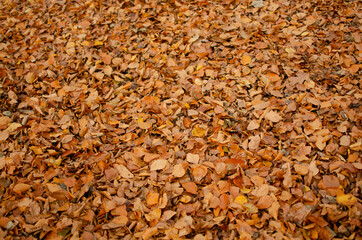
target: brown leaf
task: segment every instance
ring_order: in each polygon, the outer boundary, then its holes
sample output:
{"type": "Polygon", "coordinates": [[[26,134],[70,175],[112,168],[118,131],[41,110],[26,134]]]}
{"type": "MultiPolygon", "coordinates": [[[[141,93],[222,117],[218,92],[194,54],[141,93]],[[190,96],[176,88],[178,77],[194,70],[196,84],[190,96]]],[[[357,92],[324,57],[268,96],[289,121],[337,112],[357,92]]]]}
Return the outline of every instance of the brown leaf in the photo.
{"type": "Polygon", "coordinates": [[[27,191],[31,188],[31,185],[22,183],[19,183],[15,185],[13,189],[14,192],[20,194],[27,191]]]}
{"type": "Polygon", "coordinates": [[[311,210],[306,207],[303,203],[297,202],[299,203],[297,203],[293,205],[288,213],[288,216],[289,220],[298,224],[301,224],[309,213],[310,213],[311,210]]]}

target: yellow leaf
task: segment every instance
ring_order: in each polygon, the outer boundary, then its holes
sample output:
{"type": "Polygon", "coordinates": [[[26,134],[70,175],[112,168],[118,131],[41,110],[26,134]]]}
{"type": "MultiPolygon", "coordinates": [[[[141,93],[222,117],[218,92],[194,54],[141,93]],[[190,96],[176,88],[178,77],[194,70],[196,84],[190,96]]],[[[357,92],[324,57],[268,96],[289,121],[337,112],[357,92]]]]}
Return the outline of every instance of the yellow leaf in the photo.
{"type": "Polygon", "coordinates": [[[51,163],[57,166],[60,166],[62,162],[62,159],[61,158],[55,159],[56,158],[52,158],[50,159],[50,163],[51,163]]]}
{"type": "Polygon", "coordinates": [[[103,42],[101,41],[96,40],[94,44],[95,46],[99,46],[103,45],[103,42]]]}
{"type": "Polygon", "coordinates": [[[357,198],[350,194],[344,194],[337,196],[337,198],[336,199],[338,204],[342,204],[347,206],[351,206],[357,203],[357,198]]]}
{"type": "Polygon", "coordinates": [[[197,126],[193,129],[192,134],[193,136],[198,137],[203,137],[205,135],[206,131],[206,130],[198,126],[197,126]]]}
{"type": "Polygon", "coordinates": [[[251,189],[243,188],[242,188],[239,190],[243,193],[247,193],[251,192],[251,189]]]}
{"type": "Polygon", "coordinates": [[[238,196],[237,199],[236,197],[234,201],[242,205],[248,202],[246,197],[243,195],[238,196]]]}
{"type": "Polygon", "coordinates": [[[37,155],[43,154],[42,149],[40,147],[36,146],[30,146],[32,147],[28,147],[37,155]]]}
{"type": "Polygon", "coordinates": [[[187,109],[191,108],[189,107],[191,106],[187,103],[184,104],[187,109]]]}
{"type": "Polygon", "coordinates": [[[297,51],[295,49],[291,48],[287,48],[289,47],[285,48],[285,51],[290,54],[293,54],[297,51]]]}
{"type": "Polygon", "coordinates": [[[241,59],[241,64],[246,65],[250,64],[251,62],[251,57],[247,55],[243,55],[241,59]]]}

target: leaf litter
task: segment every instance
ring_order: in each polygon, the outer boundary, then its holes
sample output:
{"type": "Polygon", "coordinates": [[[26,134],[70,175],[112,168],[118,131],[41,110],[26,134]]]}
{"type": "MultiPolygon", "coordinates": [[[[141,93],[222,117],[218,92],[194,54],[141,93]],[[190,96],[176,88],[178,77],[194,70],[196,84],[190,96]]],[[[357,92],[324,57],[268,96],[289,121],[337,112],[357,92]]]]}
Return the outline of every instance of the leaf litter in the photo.
{"type": "Polygon", "coordinates": [[[361,4],[357,1],[218,1],[36,1],[8,1],[1,2],[0,60],[0,239],[245,239],[361,239],[361,154],[362,146],[360,77],[361,73],[361,4]]]}

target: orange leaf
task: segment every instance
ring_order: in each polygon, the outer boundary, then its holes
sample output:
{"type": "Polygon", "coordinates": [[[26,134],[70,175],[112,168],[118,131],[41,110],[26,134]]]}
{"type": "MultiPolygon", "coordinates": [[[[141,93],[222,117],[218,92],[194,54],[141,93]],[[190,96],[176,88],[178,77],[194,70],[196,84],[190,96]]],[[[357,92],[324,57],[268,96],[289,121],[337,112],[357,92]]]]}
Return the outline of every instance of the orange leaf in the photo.
{"type": "Polygon", "coordinates": [[[240,165],[241,167],[245,166],[245,160],[239,158],[239,159],[234,158],[230,158],[226,160],[225,161],[226,164],[240,165]]]}
{"type": "Polygon", "coordinates": [[[159,195],[157,192],[150,192],[147,196],[146,201],[149,206],[150,206],[154,205],[158,203],[159,195]]]}
{"type": "Polygon", "coordinates": [[[222,209],[226,209],[228,207],[229,201],[229,197],[228,195],[224,193],[225,194],[221,194],[220,198],[219,196],[220,200],[220,208],[222,209]]]}
{"type": "Polygon", "coordinates": [[[190,117],[185,117],[184,120],[184,126],[187,128],[189,128],[192,122],[191,121],[190,117]]]}
{"type": "Polygon", "coordinates": [[[173,176],[178,178],[184,176],[186,172],[182,165],[180,164],[178,164],[174,166],[172,174],[173,176]]]}
{"type": "Polygon", "coordinates": [[[188,192],[193,194],[197,194],[197,189],[198,191],[197,185],[193,182],[185,182],[181,183],[182,187],[188,192]]]}
{"type": "Polygon", "coordinates": [[[251,63],[251,57],[247,55],[243,55],[240,61],[242,65],[247,65],[251,63]]]}
{"type": "Polygon", "coordinates": [[[208,171],[207,168],[208,167],[202,166],[198,166],[193,169],[193,173],[192,171],[194,177],[197,182],[202,180],[206,175],[208,171]]]}
{"type": "Polygon", "coordinates": [[[266,78],[272,82],[275,82],[280,80],[281,79],[279,75],[275,74],[276,73],[269,72],[270,73],[267,73],[266,77],[268,77],[266,78]]]}

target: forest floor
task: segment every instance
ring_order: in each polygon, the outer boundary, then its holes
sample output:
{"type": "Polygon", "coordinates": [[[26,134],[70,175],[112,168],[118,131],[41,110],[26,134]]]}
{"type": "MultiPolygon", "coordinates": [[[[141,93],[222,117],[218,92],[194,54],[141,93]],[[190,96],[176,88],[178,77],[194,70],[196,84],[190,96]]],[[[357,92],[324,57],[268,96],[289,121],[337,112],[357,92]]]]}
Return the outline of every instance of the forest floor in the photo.
{"type": "Polygon", "coordinates": [[[192,239],[196,240],[293,239],[361,239],[361,168],[362,132],[361,113],[361,2],[354,0],[321,1],[255,0],[169,0],[88,1],[78,0],[2,0],[0,7],[0,239],[82,239],[86,240],[125,239],[192,239]]]}

